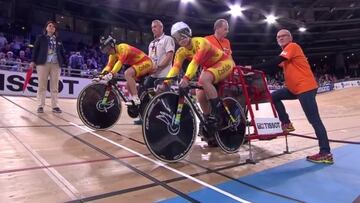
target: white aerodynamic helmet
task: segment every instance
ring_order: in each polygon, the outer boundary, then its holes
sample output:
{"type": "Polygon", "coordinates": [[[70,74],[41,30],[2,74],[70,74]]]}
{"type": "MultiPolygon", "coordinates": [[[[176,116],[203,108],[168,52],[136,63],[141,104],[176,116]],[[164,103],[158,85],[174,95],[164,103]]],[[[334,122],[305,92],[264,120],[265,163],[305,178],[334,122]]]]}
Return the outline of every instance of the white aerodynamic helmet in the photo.
{"type": "Polygon", "coordinates": [[[189,26],[185,23],[181,21],[172,25],[171,30],[171,36],[175,38],[178,41],[182,39],[184,37],[190,37],[192,36],[192,32],[189,26]]]}

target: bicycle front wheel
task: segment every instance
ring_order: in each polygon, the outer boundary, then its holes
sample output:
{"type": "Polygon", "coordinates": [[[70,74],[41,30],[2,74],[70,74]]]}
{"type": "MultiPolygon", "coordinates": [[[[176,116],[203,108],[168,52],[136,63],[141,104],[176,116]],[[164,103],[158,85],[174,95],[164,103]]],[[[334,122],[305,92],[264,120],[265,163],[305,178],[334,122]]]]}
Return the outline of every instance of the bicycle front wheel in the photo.
{"type": "Polygon", "coordinates": [[[117,91],[114,87],[111,87],[109,95],[107,101],[103,101],[105,94],[106,89],[108,85],[101,83],[91,83],[84,88],[80,93],[77,100],[77,111],[80,118],[85,125],[90,128],[96,130],[101,129],[105,129],[109,128],[115,124],[118,120],[120,116],[121,112],[121,102],[120,97],[117,91]]]}
{"type": "Polygon", "coordinates": [[[189,152],[196,138],[196,123],[194,114],[190,106],[188,105],[188,101],[184,102],[181,113],[181,119],[179,125],[174,124],[177,108],[179,97],[178,93],[170,92],[164,92],[154,97],[147,106],[146,110],[143,117],[144,121],[142,126],[143,134],[146,145],[151,153],[158,159],[165,162],[177,162],[184,158],[189,152]]]}

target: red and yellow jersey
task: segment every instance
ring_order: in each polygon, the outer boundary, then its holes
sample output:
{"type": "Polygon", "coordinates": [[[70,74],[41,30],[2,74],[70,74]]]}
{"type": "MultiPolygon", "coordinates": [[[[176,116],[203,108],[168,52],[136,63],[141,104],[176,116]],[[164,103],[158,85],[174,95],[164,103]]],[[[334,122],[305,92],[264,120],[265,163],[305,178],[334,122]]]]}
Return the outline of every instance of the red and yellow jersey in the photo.
{"type": "Polygon", "coordinates": [[[191,60],[188,66],[184,77],[186,77],[191,80],[195,76],[197,69],[199,65],[204,69],[210,68],[217,63],[221,61],[230,58],[221,50],[212,45],[209,41],[204,38],[200,37],[195,37],[191,39],[191,50],[184,47],[180,47],[176,52],[173,65],[167,76],[168,77],[172,77],[178,75],[185,59],[191,60]]]}
{"type": "Polygon", "coordinates": [[[117,53],[109,55],[108,63],[102,72],[106,71],[108,72],[117,73],[121,68],[124,64],[132,66],[139,64],[147,60],[151,60],[144,52],[134,47],[124,43],[122,43],[115,46],[116,52],[117,53]]]}
{"type": "Polygon", "coordinates": [[[308,61],[303,52],[303,51],[299,45],[295,43],[290,43],[284,47],[280,55],[281,56],[287,59],[283,62],[282,66],[284,74],[285,82],[288,88],[293,94],[297,95],[314,89],[318,87],[317,83],[311,69],[308,61]]]}
{"type": "Polygon", "coordinates": [[[205,40],[206,39],[215,46],[220,49],[224,51],[226,54],[231,55],[232,53],[230,42],[229,40],[225,38],[219,40],[214,36],[216,35],[208,35],[210,36],[205,36],[205,40]]]}

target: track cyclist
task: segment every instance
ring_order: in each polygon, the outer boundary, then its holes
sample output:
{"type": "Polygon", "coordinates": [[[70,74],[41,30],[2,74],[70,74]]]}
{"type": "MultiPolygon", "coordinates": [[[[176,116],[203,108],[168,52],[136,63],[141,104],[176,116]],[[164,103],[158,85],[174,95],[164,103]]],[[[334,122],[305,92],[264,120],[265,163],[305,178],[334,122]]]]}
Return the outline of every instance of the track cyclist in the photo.
{"type": "Polygon", "coordinates": [[[125,103],[128,106],[134,105],[137,106],[141,103],[138,95],[138,91],[136,87],[136,79],[139,79],[153,72],[153,62],[145,53],[138,49],[134,47],[124,43],[116,44],[116,40],[111,36],[106,37],[101,37],[100,42],[100,49],[102,53],[109,55],[108,63],[102,71],[98,78],[94,78],[95,81],[103,80],[107,82],[111,80],[116,73],[120,71],[123,65],[129,65],[130,67],[126,70],[124,74],[126,81],[127,88],[131,95],[130,101],[125,103]]]}
{"type": "MultiPolygon", "coordinates": [[[[173,77],[179,74],[180,70],[185,59],[190,61],[185,73],[179,84],[179,88],[186,88],[189,84],[189,82],[195,75],[199,66],[202,67],[201,73],[197,82],[204,88],[196,91],[197,99],[202,109],[204,116],[208,122],[209,126],[214,129],[217,129],[220,124],[220,114],[223,109],[222,103],[218,95],[215,85],[225,79],[231,73],[234,66],[234,62],[230,56],[226,54],[221,50],[212,45],[209,41],[201,37],[192,37],[192,32],[189,26],[183,22],[178,22],[173,24],[171,30],[171,35],[180,46],[180,47],[176,52],[173,66],[166,77],[173,77]]],[[[168,85],[168,81],[164,81],[164,86],[168,85]]]]}

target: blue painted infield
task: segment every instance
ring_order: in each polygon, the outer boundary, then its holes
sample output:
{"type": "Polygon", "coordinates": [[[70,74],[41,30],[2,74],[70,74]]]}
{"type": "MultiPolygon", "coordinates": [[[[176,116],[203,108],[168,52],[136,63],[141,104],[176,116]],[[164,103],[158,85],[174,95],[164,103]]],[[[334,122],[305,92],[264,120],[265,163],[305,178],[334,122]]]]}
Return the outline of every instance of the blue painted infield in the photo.
{"type": "MultiPolygon", "coordinates": [[[[298,160],[254,174],[237,179],[268,191],[290,197],[289,199],[253,188],[236,181],[230,181],[217,185],[217,187],[241,198],[253,202],[297,202],[291,198],[305,202],[326,202],[328,203],[351,202],[357,198],[360,194],[360,146],[356,145],[348,145],[333,150],[335,164],[331,165],[317,164],[309,162],[304,159],[298,160]]],[[[208,203],[212,202],[216,203],[233,202],[237,202],[230,198],[208,188],[205,188],[200,190],[189,193],[190,196],[199,201],[208,203]]],[[[188,202],[180,197],[176,197],[161,202],[165,203],[188,202]]]]}

